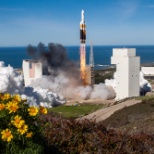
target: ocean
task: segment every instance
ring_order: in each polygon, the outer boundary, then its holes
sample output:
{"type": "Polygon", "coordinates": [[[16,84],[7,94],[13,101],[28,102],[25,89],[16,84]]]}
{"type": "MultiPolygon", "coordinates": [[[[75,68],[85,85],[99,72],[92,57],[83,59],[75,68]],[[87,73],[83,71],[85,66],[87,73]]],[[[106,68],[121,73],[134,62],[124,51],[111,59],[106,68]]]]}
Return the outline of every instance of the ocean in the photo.
{"type": "MultiPolygon", "coordinates": [[[[115,48],[136,48],[136,55],[139,56],[140,56],[141,62],[141,64],[148,63],[154,63],[154,46],[93,46],[94,61],[95,65],[95,69],[102,69],[111,65],[110,61],[112,54],[112,49],[115,48]]],[[[27,54],[26,49],[26,47],[0,47],[0,61],[4,61],[6,66],[9,64],[10,65],[15,68],[22,68],[22,60],[25,59],[30,59],[31,57],[27,54]]],[[[80,53],[79,51],[80,47],[78,46],[65,46],[69,59],[77,63],[78,66],[79,62],[80,56],[79,53],[80,53]]],[[[86,61],[88,65],[89,63],[89,56],[90,48],[88,45],[86,48],[86,61]]]]}

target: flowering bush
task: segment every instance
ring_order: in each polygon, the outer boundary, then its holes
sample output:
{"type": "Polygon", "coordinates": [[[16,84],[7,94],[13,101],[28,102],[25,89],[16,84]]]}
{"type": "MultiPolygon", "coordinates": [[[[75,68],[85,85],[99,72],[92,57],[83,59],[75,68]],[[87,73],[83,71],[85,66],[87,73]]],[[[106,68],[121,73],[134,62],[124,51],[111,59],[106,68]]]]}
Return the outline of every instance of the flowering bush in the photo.
{"type": "Polygon", "coordinates": [[[37,153],[42,153],[43,149],[43,140],[40,134],[41,134],[41,128],[42,130],[41,122],[39,118],[40,113],[41,114],[47,114],[47,109],[41,106],[40,107],[36,107],[32,106],[30,107],[26,104],[26,100],[22,100],[19,95],[15,95],[11,96],[10,94],[0,94],[0,148],[0,153],[6,153],[13,154],[20,153],[29,154],[33,153],[33,154],[37,153]]]}
{"type": "Polygon", "coordinates": [[[44,131],[45,131],[44,135],[45,135],[49,145],[53,145],[57,147],[59,151],[63,153],[64,154],[154,154],[154,135],[152,134],[138,133],[140,134],[133,134],[131,135],[127,133],[123,133],[117,130],[112,129],[108,129],[104,126],[103,122],[97,123],[95,121],[85,120],[65,119],[61,117],[53,117],[53,115],[47,114],[49,115],[44,115],[44,119],[50,123],[45,129],[44,131]]]}

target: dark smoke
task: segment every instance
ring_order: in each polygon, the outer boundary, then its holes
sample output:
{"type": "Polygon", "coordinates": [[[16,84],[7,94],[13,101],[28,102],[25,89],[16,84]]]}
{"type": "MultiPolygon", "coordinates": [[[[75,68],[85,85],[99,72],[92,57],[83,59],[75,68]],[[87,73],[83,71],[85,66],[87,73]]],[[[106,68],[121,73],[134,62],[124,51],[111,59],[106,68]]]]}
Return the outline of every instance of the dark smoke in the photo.
{"type": "Polygon", "coordinates": [[[49,42],[48,47],[44,47],[46,46],[42,43],[39,43],[37,47],[34,47],[30,45],[27,47],[27,51],[28,53],[32,58],[33,59],[42,61],[43,67],[43,74],[46,75],[51,75],[56,76],[60,73],[58,72],[63,72],[63,73],[68,75],[66,76],[72,77],[78,79],[80,78],[80,74],[79,69],[75,63],[70,60],[69,59],[67,55],[66,49],[61,45],[60,44],[50,43],[49,42]]]}

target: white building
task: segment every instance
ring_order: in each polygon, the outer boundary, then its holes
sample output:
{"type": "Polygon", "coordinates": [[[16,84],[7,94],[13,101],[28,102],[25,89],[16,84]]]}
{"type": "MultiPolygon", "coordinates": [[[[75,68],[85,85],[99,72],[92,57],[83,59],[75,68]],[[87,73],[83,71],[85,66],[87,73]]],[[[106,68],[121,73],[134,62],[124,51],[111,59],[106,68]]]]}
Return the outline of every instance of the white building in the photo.
{"type": "Polygon", "coordinates": [[[144,75],[145,76],[154,76],[154,67],[141,67],[141,71],[144,75]]]}
{"type": "Polygon", "coordinates": [[[42,63],[36,60],[23,60],[23,64],[22,64],[24,79],[25,87],[30,85],[32,81],[38,78],[41,78],[42,76],[42,63]]]}
{"type": "Polygon", "coordinates": [[[119,48],[115,49],[117,48],[113,49],[113,55],[111,58],[111,64],[116,64],[116,76],[117,74],[116,80],[117,84],[116,93],[116,98],[117,100],[122,99],[129,97],[135,96],[139,96],[139,90],[140,92],[139,85],[139,80],[140,62],[140,57],[136,57],[136,49],[132,48],[128,49],[129,48],[119,48]]]}

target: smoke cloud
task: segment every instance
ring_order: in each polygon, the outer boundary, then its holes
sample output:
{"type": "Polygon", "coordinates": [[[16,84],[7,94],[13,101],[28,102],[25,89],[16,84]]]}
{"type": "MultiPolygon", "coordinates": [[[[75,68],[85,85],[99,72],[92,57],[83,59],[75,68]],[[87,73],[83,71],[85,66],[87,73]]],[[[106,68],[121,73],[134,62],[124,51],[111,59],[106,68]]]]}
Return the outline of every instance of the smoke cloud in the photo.
{"type": "MultiPolygon", "coordinates": [[[[145,79],[144,80],[144,76],[142,72],[140,72],[140,77],[139,81],[140,89],[140,95],[145,95],[146,93],[151,91],[152,89],[152,88],[149,82],[145,79]]],[[[116,72],[115,72],[113,77],[115,78],[108,80],[110,79],[106,79],[105,81],[105,85],[108,87],[111,87],[116,93],[117,81],[116,83],[117,80],[116,79],[117,75],[116,77],[116,72]]]]}
{"type": "Polygon", "coordinates": [[[44,102],[44,106],[48,106],[49,107],[57,105],[64,103],[64,102],[63,100],[62,102],[57,94],[52,92],[47,89],[28,87],[26,87],[25,89],[24,84],[23,76],[18,74],[11,66],[5,67],[4,62],[0,62],[0,92],[2,93],[7,92],[11,94],[20,94],[22,98],[26,98],[30,106],[32,105],[36,106],[40,105],[40,103],[44,102]]]}
{"type": "Polygon", "coordinates": [[[90,86],[83,86],[81,85],[79,68],[77,67],[75,63],[71,62],[67,57],[65,49],[60,45],[50,44],[50,48],[48,52],[45,47],[41,44],[38,48],[30,46],[28,52],[32,55],[34,59],[41,60],[43,64],[46,75],[44,75],[41,79],[37,79],[28,87],[24,87],[24,81],[23,76],[19,74],[10,66],[5,67],[4,62],[0,62],[0,92],[2,93],[7,92],[11,94],[20,94],[22,98],[26,98],[30,106],[34,105],[35,106],[42,105],[48,107],[59,105],[64,103],[65,98],[70,99],[87,99],[91,98],[96,99],[94,98],[108,99],[113,94],[107,94],[113,92],[102,84],[93,86],[95,87],[93,88],[90,86]],[[55,61],[54,56],[56,59],[55,61]]]}
{"type": "Polygon", "coordinates": [[[79,98],[80,99],[86,99],[93,98],[93,99],[97,98],[103,99],[107,99],[115,97],[115,95],[114,91],[107,87],[104,84],[94,85],[93,89],[91,86],[82,86],[82,84],[80,76],[80,71],[77,65],[73,62],[68,59],[65,48],[61,45],[59,44],[49,43],[48,48],[45,48],[45,44],[39,43],[38,47],[34,47],[30,46],[27,49],[28,53],[35,59],[42,61],[45,74],[49,76],[44,76],[40,79],[36,79],[31,85],[32,87],[39,88],[43,88],[51,90],[51,91],[56,93],[61,97],[73,99],[79,98]]]}
{"type": "MultiPolygon", "coordinates": [[[[114,79],[108,80],[105,81],[105,84],[101,83],[93,86],[94,87],[88,86],[81,86],[80,73],[79,69],[76,64],[69,60],[66,53],[65,49],[61,45],[53,44],[49,44],[49,46],[47,49],[43,44],[39,44],[38,47],[34,47],[30,46],[28,48],[28,52],[34,59],[41,60],[43,65],[44,73],[43,77],[37,79],[33,81],[29,87],[24,87],[24,83],[23,76],[19,74],[10,66],[5,67],[4,62],[0,62],[0,92],[2,93],[7,92],[11,94],[21,94],[22,98],[26,98],[30,106],[34,105],[35,106],[42,105],[46,107],[50,107],[59,105],[65,103],[65,99],[101,99],[103,100],[115,98],[116,94],[116,72],[114,75],[114,79]]],[[[140,74],[140,85],[141,89],[146,91],[151,90],[151,87],[147,80],[143,79],[143,74],[140,74]]]]}
{"type": "Polygon", "coordinates": [[[68,58],[65,48],[62,45],[58,44],[50,43],[49,42],[48,47],[44,47],[46,46],[42,43],[39,43],[37,47],[34,47],[30,45],[27,47],[27,51],[30,56],[34,59],[41,61],[43,65],[43,72],[45,75],[49,75],[56,76],[60,73],[62,72],[62,73],[67,75],[67,77],[74,78],[76,78],[76,82],[81,82],[80,79],[80,73],[78,68],[76,64],[68,58]]]}
{"type": "Polygon", "coordinates": [[[152,89],[151,85],[148,81],[144,79],[144,75],[141,71],[140,74],[140,95],[144,95],[148,92],[152,91],[152,89]]]}
{"type": "Polygon", "coordinates": [[[10,65],[7,67],[5,67],[4,62],[0,61],[0,92],[2,93],[7,91],[8,92],[11,94],[18,93],[21,91],[23,84],[23,77],[18,75],[10,65]]]}

